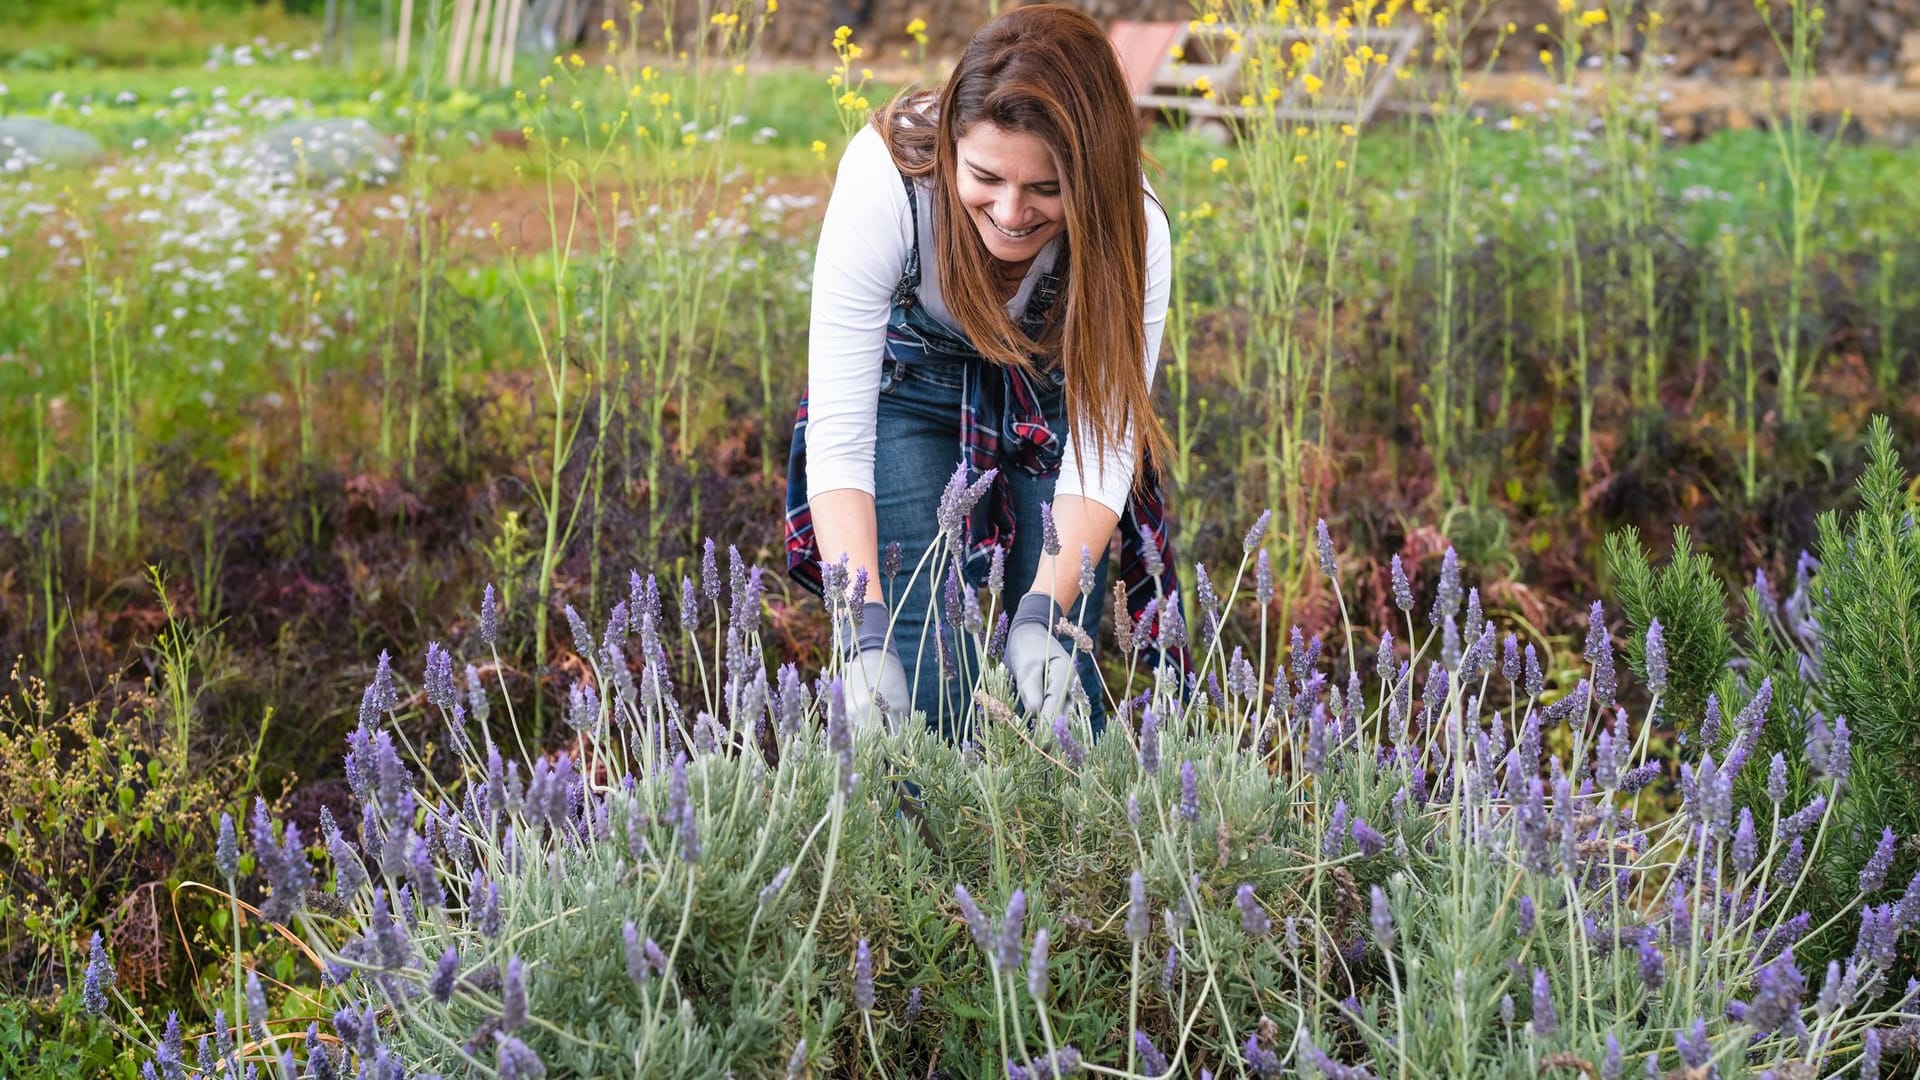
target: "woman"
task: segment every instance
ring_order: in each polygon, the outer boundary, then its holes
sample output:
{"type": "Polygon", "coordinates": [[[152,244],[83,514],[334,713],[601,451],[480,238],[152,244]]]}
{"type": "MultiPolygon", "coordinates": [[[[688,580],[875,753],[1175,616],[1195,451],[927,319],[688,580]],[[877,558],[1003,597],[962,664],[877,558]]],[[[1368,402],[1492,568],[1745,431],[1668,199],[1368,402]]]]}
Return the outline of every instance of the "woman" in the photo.
{"type": "Polygon", "coordinates": [[[1147,461],[1167,453],[1168,437],[1151,408],[1150,390],[1169,296],[1171,253],[1168,221],[1144,179],[1135,113],[1116,57],[1099,25],[1071,7],[1043,4],[1008,11],[975,34],[944,87],[903,95],[878,113],[846,149],[824,220],[814,269],[807,392],[797,415],[789,474],[787,539],[790,573],[815,591],[843,559],[861,594],[849,598],[859,618],[842,684],[855,723],[897,721],[909,703],[951,735],[961,734],[978,663],[965,632],[971,589],[1001,576],[1014,604],[1003,653],[1025,710],[1049,722],[1073,699],[1085,697],[1098,730],[1105,700],[1092,656],[1059,631],[1066,614],[1094,641],[1106,592],[1107,548],[1118,527],[1130,613],[1149,618],[1163,587],[1157,577],[1172,561],[1157,480],[1147,461]],[[956,470],[984,493],[956,529],[962,565],[921,564],[942,538],[940,506],[956,470]]]}

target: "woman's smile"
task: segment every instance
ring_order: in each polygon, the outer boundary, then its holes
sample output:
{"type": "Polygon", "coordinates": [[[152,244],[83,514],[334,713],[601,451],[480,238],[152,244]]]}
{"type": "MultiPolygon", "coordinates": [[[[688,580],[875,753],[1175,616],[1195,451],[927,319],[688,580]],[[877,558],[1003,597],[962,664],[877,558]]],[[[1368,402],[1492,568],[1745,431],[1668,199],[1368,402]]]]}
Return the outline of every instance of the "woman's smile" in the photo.
{"type": "Polygon", "coordinates": [[[1001,262],[1020,263],[1031,259],[1063,229],[1063,204],[1058,166],[1046,143],[1032,134],[1004,129],[989,123],[976,124],[956,140],[959,164],[955,174],[959,197],[990,255],[1001,262]]]}

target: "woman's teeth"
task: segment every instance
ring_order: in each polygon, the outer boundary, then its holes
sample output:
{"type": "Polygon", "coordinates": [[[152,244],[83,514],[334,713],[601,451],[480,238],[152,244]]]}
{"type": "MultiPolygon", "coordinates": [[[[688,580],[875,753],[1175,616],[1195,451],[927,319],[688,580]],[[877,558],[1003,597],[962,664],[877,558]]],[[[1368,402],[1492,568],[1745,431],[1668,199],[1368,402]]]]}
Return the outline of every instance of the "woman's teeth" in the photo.
{"type": "Polygon", "coordinates": [[[1009,238],[1018,239],[1024,238],[1030,235],[1039,228],[1039,224],[1020,230],[1011,230],[1004,227],[992,219],[991,215],[985,215],[987,219],[994,227],[998,231],[1009,238]]]}

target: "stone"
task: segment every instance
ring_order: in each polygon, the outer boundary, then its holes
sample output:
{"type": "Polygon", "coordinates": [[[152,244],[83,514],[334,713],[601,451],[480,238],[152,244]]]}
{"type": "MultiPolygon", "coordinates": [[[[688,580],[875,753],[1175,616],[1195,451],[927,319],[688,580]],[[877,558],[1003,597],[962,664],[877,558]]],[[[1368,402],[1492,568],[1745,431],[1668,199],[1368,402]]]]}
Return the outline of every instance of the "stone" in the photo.
{"type": "Polygon", "coordinates": [[[398,174],[400,154],[392,140],[362,118],[297,119],[277,126],[256,137],[252,145],[266,169],[290,182],[303,175],[312,183],[352,179],[378,184],[398,174]]]}
{"type": "Polygon", "coordinates": [[[55,167],[76,167],[90,164],[102,158],[105,152],[98,140],[82,131],[36,117],[0,117],[0,174],[18,172],[36,165],[55,167]]]}

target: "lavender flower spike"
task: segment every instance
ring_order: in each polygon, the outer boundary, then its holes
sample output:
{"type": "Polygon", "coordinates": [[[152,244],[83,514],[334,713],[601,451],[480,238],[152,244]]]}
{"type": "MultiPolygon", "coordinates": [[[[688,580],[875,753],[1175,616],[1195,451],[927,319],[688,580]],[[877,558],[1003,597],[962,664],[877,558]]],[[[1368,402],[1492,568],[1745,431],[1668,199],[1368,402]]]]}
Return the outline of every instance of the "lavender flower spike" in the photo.
{"type": "Polygon", "coordinates": [[[863,937],[857,943],[854,978],[852,996],[856,1008],[863,1013],[871,1012],[875,1004],[875,992],[873,984],[873,969],[871,955],[867,939],[863,937]]]}
{"type": "Polygon", "coordinates": [[[1391,953],[1395,945],[1395,931],[1385,892],[1378,884],[1371,887],[1371,902],[1369,922],[1376,943],[1383,953],[1391,953]]]}
{"type": "Polygon", "coordinates": [[[1655,694],[1665,694],[1668,682],[1668,658],[1662,623],[1656,618],[1650,621],[1645,636],[1645,663],[1648,689],[1655,694]]]}
{"type": "Polygon", "coordinates": [[[1243,539],[1243,553],[1251,553],[1259,546],[1266,532],[1273,512],[1270,508],[1263,511],[1246,533],[1243,539]]]}
{"type": "Polygon", "coordinates": [[[1031,995],[1038,1002],[1045,1002],[1049,993],[1048,964],[1049,934],[1047,928],[1043,927],[1036,930],[1029,953],[1027,966],[1028,986],[1031,995]]]}
{"type": "Polygon", "coordinates": [[[1896,833],[1890,828],[1884,828],[1874,853],[1859,873],[1858,880],[1860,892],[1864,894],[1878,891],[1884,886],[1895,855],[1896,833]]]}
{"type": "Polygon", "coordinates": [[[1542,1037],[1552,1036],[1558,1029],[1557,1015],[1552,1001],[1549,981],[1544,968],[1535,967],[1531,986],[1532,1006],[1532,1022],[1535,1035],[1542,1037]]]}
{"type": "Polygon", "coordinates": [[[1139,942],[1145,939],[1151,927],[1144,878],[1141,871],[1135,870],[1129,879],[1129,902],[1126,932],[1130,940],[1139,942]]]}
{"type": "Polygon", "coordinates": [[[218,837],[216,845],[216,865],[224,878],[231,882],[237,879],[239,871],[239,855],[237,837],[234,823],[230,814],[223,812],[220,817],[218,837]]]}
{"type": "Polygon", "coordinates": [[[96,930],[90,939],[89,958],[83,988],[83,1002],[87,1012],[95,1016],[102,1015],[108,1007],[106,992],[115,984],[117,974],[105,950],[101,934],[96,930]]]}
{"type": "Polygon", "coordinates": [[[1199,797],[1196,774],[1193,762],[1189,759],[1182,762],[1180,770],[1181,792],[1178,807],[1179,815],[1189,822],[1197,822],[1200,816],[1199,797]]]}
{"type": "Polygon", "coordinates": [[[1335,553],[1329,530],[1324,518],[1319,518],[1316,524],[1316,544],[1320,571],[1330,579],[1336,579],[1338,575],[1335,553]]]}
{"type": "Polygon", "coordinates": [[[956,884],[953,891],[975,944],[991,959],[997,959],[997,951],[994,947],[993,935],[988,921],[963,885],[956,884]]]}
{"type": "Polygon", "coordinates": [[[1243,883],[1237,889],[1235,901],[1241,915],[1243,931],[1250,937],[1263,937],[1270,933],[1272,927],[1271,920],[1257,900],[1253,886],[1249,883],[1243,883]]]}

